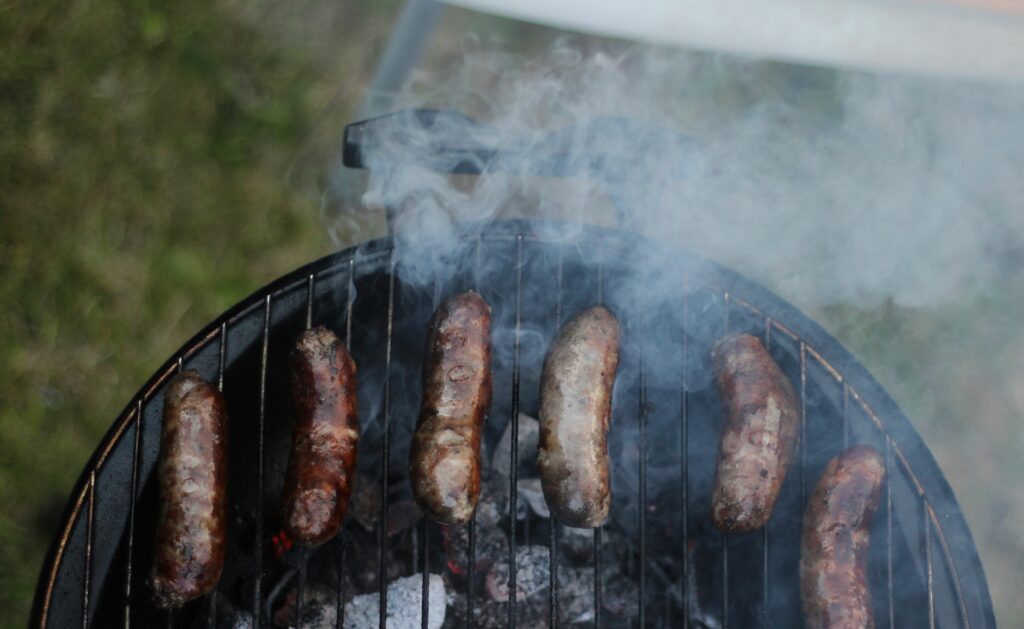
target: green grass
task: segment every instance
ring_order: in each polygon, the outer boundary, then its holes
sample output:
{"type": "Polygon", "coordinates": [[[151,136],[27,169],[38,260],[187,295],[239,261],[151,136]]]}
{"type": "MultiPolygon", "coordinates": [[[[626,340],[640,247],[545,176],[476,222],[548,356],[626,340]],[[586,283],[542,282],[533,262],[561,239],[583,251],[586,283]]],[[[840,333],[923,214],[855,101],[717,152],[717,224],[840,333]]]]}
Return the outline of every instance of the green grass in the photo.
{"type": "Polygon", "coordinates": [[[379,35],[391,22],[394,4],[326,8],[316,3],[289,3],[292,21],[276,20],[275,6],[189,0],[64,3],[45,1],[0,4],[0,301],[0,436],[0,626],[24,626],[40,565],[73,482],[110,422],[155,368],[204,323],[265,282],[334,248],[319,217],[323,172],[339,134],[357,103],[379,35]]]}

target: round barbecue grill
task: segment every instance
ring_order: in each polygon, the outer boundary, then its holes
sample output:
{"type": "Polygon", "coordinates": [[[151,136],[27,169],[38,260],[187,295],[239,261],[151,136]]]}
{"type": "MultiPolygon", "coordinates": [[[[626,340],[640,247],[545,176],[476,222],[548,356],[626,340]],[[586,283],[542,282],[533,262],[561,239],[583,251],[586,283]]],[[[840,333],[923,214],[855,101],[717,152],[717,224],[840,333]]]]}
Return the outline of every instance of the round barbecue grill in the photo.
{"type": "MultiPolygon", "coordinates": [[[[544,221],[505,220],[462,225],[455,239],[414,244],[389,236],[325,257],[272,282],[212,322],[169,359],[116,419],[79,479],[40,576],[31,623],[41,627],[259,627],[281,622],[310,627],[664,626],[704,628],[801,626],[798,572],[801,522],[807,499],[827,461],[848,445],[867,442],[884,454],[888,472],[882,503],[873,523],[869,573],[876,623],[880,627],[996,627],[986,580],[971,536],[951,489],[925,445],[890,396],[836,340],[789,304],[752,281],[707,260],[621,231],[544,221]],[[147,592],[157,505],[156,471],[164,390],[173,374],[192,368],[224,390],[230,415],[229,535],[224,573],[216,591],[170,614],[153,608],[147,592]],[[426,322],[444,298],[467,289],[479,291],[492,307],[494,400],[485,433],[485,487],[474,521],[466,527],[445,527],[420,518],[408,486],[408,444],[417,417],[426,322]],[[608,523],[590,534],[566,528],[551,520],[538,496],[530,415],[537,411],[541,367],[546,347],[565,318],[597,302],[614,310],[624,328],[610,439],[613,502],[608,523]],[[303,328],[325,324],[345,339],[358,365],[360,422],[359,472],[350,513],[338,537],[312,551],[291,550],[279,533],[278,504],[292,426],[288,354],[303,328]],[[753,533],[726,537],[708,525],[721,406],[709,369],[709,347],[729,331],[758,335],[793,383],[801,399],[801,445],[767,528],[753,533]],[[429,257],[430,270],[408,266],[429,257]]],[[[446,172],[478,172],[495,157],[489,149],[465,143],[444,152],[446,172]]],[[[359,122],[346,131],[345,163],[361,165],[360,144],[373,133],[359,122]]]]}
{"type": "MultiPolygon", "coordinates": [[[[385,535],[406,472],[407,439],[414,423],[426,320],[443,296],[474,287],[494,309],[495,395],[486,436],[492,450],[512,417],[535,411],[542,353],[561,319],[590,303],[606,302],[624,322],[623,350],[612,425],[615,484],[612,517],[593,537],[594,553],[583,566],[599,576],[587,595],[588,621],[608,626],[799,626],[797,567],[802,506],[826,461],[848,443],[870,443],[884,453],[889,471],[883,502],[873,526],[870,575],[878,626],[995,627],[985,576],[964,518],[935,460],[894,402],[860,364],[820,327],[763,287],[706,260],[617,231],[587,227],[566,239],[549,223],[504,221],[466,232],[445,270],[426,287],[403,282],[391,237],[325,257],[268,285],[211,323],[165,363],[116,420],[82,474],[41,575],[32,620],[33,626],[216,626],[218,611],[232,601],[262,626],[270,626],[266,602],[283,578],[287,588],[320,580],[337,584],[338,619],[353,596],[350,580],[337,577],[376,555],[378,593],[385,594],[392,576],[447,571],[441,526],[421,522],[400,535],[385,535]],[[314,551],[298,572],[276,557],[271,543],[290,427],[287,355],[298,333],[310,323],[332,326],[348,341],[360,368],[361,476],[379,484],[378,520],[355,553],[351,515],[340,538],[314,551]],[[179,369],[195,369],[225,390],[231,417],[231,524],[228,562],[217,592],[171,615],[152,608],[146,590],[157,498],[155,476],[164,388],[179,369]],[[758,334],[797,387],[803,411],[803,443],[768,529],[747,535],[724,538],[707,525],[719,402],[706,374],[708,347],[727,330],[758,334]],[[678,279],[676,294],[658,296],[656,309],[623,301],[642,277],[631,256],[640,250],[665,262],[678,279]],[[678,357],[678,369],[655,372],[649,367],[653,353],[678,357]],[[390,554],[389,546],[402,544],[402,534],[415,540],[411,552],[390,554]],[[605,598],[636,597],[614,613],[605,598]],[[368,555],[365,539],[376,541],[368,555]]],[[[502,519],[508,543],[489,563],[517,556],[517,548],[555,543],[555,580],[582,570],[560,567],[564,529],[532,514],[502,519]]],[[[450,598],[481,600],[479,543],[469,554],[478,577],[450,581],[450,598]]],[[[542,621],[570,625],[561,615],[563,588],[548,589],[542,621]]],[[[500,603],[520,626],[532,626],[526,603],[500,603]]],[[[517,480],[512,473],[510,501],[517,503],[517,480]]],[[[469,537],[481,540],[480,522],[469,537]]]]}

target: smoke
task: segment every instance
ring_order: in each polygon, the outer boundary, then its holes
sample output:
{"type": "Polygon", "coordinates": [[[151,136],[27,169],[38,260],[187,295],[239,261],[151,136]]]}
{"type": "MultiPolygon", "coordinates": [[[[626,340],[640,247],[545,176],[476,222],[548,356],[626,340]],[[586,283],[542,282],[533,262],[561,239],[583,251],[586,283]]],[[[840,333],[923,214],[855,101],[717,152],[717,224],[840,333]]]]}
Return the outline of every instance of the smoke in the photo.
{"type": "MultiPolygon", "coordinates": [[[[807,307],[843,302],[869,306],[888,299],[907,306],[928,306],[993,289],[1024,230],[1024,214],[1006,200],[1024,198],[1024,122],[1024,90],[979,84],[942,82],[799,68],[644,47],[597,47],[586,40],[561,39],[533,59],[478,45],[441,70],[419,72],[396,99],[394,108],[431,107],[464,112],[489,126],[468,131],[459,125],[421,130],[420,139],[407,128],[382,140],[367,160],[373,172],[361,201],[334,218],[350,228],[359,213],[389,207],[397,212],[396,230],[406,245],[453,238],[466,223],[508,216],[551,217],[567,220],[569,238],[574,225],[595,222],[622,226],[683,247],[757,277],[807,307]],[[445,145],[492,145],[510,152],[484,165],[490,173],[477,179],[437,173],[444,163],[411,163],[409,145],[434,143],[440,137],[445,145]],[[538,172],[552,172],[552,148],[568,178],[533,176],[538,172]]],[[[416,260],[405,265],[426,280],[438,260],[416,260]]],[[[335,229],[351,240],[363,240],[362,230],[335,229]]],[[[431,247],[428,256],[444,256],[443,247],[431,247]]],[[[406,247],[411,255],[422,255],[424,247],[406,247]]]]}

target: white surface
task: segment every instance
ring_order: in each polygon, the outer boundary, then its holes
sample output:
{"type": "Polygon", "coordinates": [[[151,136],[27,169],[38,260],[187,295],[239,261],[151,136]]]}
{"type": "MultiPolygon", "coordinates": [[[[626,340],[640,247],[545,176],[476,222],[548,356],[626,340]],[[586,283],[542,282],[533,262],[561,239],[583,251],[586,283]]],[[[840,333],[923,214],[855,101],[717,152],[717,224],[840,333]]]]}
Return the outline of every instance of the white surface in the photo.
{"type": "Polygon", "coordinates": [[[1024,81],[1024,0],[747,0],[743,2],[721,2],[702,0],[445,0],[450,4],[560,28],[654,43],[729,52],[776,59],[842,67],[914,72],[937,75],[1024,81]]]}

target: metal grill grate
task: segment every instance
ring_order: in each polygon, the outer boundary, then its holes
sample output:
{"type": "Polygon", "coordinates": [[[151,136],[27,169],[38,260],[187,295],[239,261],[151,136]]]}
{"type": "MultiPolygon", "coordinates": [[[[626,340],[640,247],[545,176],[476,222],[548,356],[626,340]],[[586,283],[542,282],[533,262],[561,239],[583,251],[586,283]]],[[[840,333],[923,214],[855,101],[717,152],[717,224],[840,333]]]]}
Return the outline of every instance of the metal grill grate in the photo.
{"type": "MultiPolygon", "coordinates": [[[[472,287],[480,291],[495,309],[495,327],[511,334],[496,336],[495,384],[495,406],[489,419],[488,444],[510,421],[512,466],[508,478],[509,592],[517,591],[516,546],[544,543],[549,547],[546,622],[560,624],[560,526],[551,522],[543,536],[516,522],[519,410],[532,410],[539,368],[536,338],[524,346],[524,329],[549,340],[565,318],[587,303],[607,303],[625,323],[624,358],[617,389],[613,431],[635,429],[634,453],[612,452],[616,473],[636,480],[632,492],[616,485],[611,520],[593,536],[593,625],[699,626],[698,611],[726,626],[793,626],[797,606],[795,560],[808,485],[836,450],[855,441],[874,443],[885,455],[889,474],[873,537],[871,577],[879,626],[995,627],[984,575],[959,508],[933,459],[891,399],[831,337],[776,296],[720,267],[618,232],[587,228],[572,242],[563,242],[535,225],[511,220],[468,235],[448,271],[425,288],[405,285],[391,239],[381,239],[302,268],[239,304],[185,346],[147,384],[114,425],[85,470],[41,577],[33,618],[34,626],[215,626],[219,599],[245,600],[255,626],[270,626],[268,582],[293,584],[300,610],[313,572],[334,574],[337,626],[343,627],[348,593],[343,576],[352,569],[348,533],[302,557],[291,569],[267,553],[283,447],[279,438],[289,427],[285,355],[300,329],[322,323],[341,331],[360,368],[360,402],[364,436],[359,455],[376,473],[380,497],[376,555],[380,626],[387,621],[390,488],[406,477],[398,462],[415,416],[409,413],[410,380],[427,317],[445,295],[472,287]],[[194,368],[222,387],[231,411],[231,538],[225,575],[218,590],[172,615],[149,607],[144,579],[148,573],[163,388],[180,368],[194,368]],[[727,330],[757,334],[798,386],[802,409],[800,463],[787,482],[771,525],[759,533],[733,538],[718,535],[704,525],[712,472],[706,461],[717,434],[714,387],[693,385],[709,343],[727,330]],[[678,294],[666,299],[680,318],[676,337],[660,338],[666,327],[651,313],[619,301],[624,278],[638,278],[629,256],[640,246],[658,253],[678,271],[678,294]],[[635,612],[608,614],[606,576],[613,563],[626,563],[636,586],[635,612]],[[652,374],[650,358],[659,345],[671,343],[678,358],[678,373],[652,374]],[[690,542],[700,543],[702,557],[691,554],[690,542]],[[672,558],[671,571],[657,562],[663,556],[672,558]],[[926,601],[923,608],[900,604],[908,600],[926,601]]],[[[402,574],[423,573],[421,626],[429,626],[429,571],[444,569],[439,525],[422,521],[416,529],[413,555],[401,569],[402,574]]],[[[468,526],[468,577],[455,593],[467,600],[466,626],[474,626],[479,527],[475,518],[468,526]]],[[[514,628],[522,611],[510,595],[506,623],[514,628]]]]}

